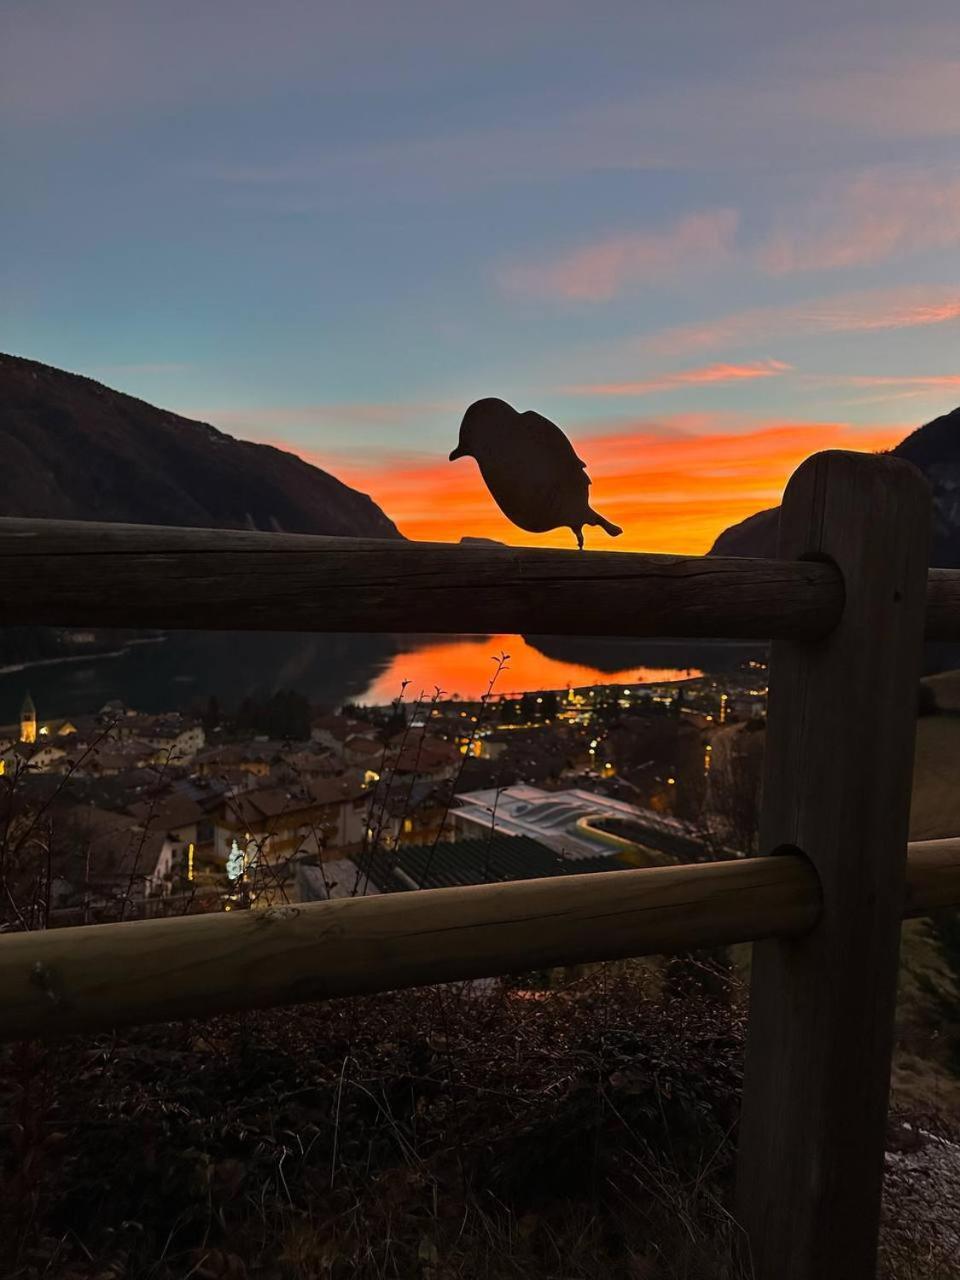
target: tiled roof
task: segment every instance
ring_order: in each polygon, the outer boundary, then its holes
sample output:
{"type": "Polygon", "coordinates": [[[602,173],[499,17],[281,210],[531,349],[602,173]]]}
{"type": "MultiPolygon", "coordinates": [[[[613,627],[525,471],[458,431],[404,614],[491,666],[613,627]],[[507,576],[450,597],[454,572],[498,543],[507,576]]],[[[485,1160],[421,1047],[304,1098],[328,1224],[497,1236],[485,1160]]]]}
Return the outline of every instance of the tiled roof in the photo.
{"type": "Polygon", "coordinates": [[[194,825],[203,819],[205,811],[193,798],[180,794],[170,794],[149,800],[139,800],[129,806],[129,812],[142,824],[152,831],[172,834],[181,828],[194,825]]]}
{"type": "Polygon", "coordinates": [[[306,782],[293,791],[278,787],[263,788],[226,797],[224,818],[228,823],[242,822],[252,827],[267,820],[303,821],[302,815],[319,807],[338,804],[358,799],[364,795],[363,783],[355,775],[345,775],[335,778],[320,778],[306,782]]]}
{"type": "Polygon", "coordinates": [[[599,856],[571,862],[563,859],[547,847],[527,837],[493,834],[492,836],[430,845],[401,845],[399,849],[357,855],[356,862],[382,892],[396,892],[415,888],[436,888],[522,880],[564,875],[628,869],[616,856],[599,856]]]}

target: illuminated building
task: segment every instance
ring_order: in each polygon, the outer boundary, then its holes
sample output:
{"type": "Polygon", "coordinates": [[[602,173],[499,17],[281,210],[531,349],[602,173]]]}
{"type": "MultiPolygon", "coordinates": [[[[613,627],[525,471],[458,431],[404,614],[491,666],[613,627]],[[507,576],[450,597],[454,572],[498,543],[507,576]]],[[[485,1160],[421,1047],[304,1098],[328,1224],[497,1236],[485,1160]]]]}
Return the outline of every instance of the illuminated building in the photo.
{"type": "Polygon", "coordinates": [[[684,822],[614,798],[580,789],[547,791],[524,784],[464,793],[457,796],[457,807],[450,811],[457,838],[481,839],[493,833],[499,836],[525,836],[565,858],[573,861],[621,851],[625,845],[647,842],[650,848],[660,847],[666,841],[688,838],[696,834],[684,822]],[[628,839],[621,838],[604,829],[610,819],[618,819],[630,825],[636,834],[628,839]]]}
{"type": "Polygon", "coordinates": [[[35,705],[29,692],[25,696],[22,706],[20,717],[20,741],[25,744],[35,744],[37,737],[37,714],[35,705]]]}

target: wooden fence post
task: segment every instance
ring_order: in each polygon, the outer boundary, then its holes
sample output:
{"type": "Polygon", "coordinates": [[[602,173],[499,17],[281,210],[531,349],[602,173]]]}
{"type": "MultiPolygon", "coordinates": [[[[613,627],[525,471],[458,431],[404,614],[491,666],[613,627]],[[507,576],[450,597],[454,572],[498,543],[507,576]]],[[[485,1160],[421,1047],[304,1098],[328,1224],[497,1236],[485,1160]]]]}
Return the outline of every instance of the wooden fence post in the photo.
{"type": "Polygon", "coordinates": [[[785,558],[829,558],[840,568],[845,584],[845,609],[837,628],[818,642],[775,641],[771,653],[770,690],[760,839],[766,854],[790,847],[809,856],[820,878],[824,906],[819,925],[802,939],[760,941],[753,948],[749,1026],[737,1177],[738,1212],[749,1241],[756,1280],[867,1280],[875,1275],[884,1143],[926,588],[930,501],[927,484],[912,466],[891,457],[829,451],[807,460],[789,481],[781,512],[779,554],[785,558]]]}

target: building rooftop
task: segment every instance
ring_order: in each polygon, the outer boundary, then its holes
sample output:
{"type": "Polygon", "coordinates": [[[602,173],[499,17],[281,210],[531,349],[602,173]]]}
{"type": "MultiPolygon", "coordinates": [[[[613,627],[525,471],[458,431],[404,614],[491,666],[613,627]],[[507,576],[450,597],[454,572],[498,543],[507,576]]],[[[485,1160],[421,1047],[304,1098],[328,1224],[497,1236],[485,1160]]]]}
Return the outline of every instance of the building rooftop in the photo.
{"type": "Polygon", "coordinates": [[[429,845],[402,845],[398,848],[357,855],[354,861],[361,872],[361,884],[368,878],[382,893],[399,892],[421,888],[441,888],[551,877],[561,875],[628,869],[626,865],[608,853],[572,863],[537,841],[524,836],[495,835],[429,845]]]}
{"type": "Polygon", "coordinates": [[[370,879],[362,874],[356,862],[348,858],[323,861],[319,865],[300,860],[296,864],[296,890],[299,901],[308,902],[359,896],[377,896],[381,892],[370,879]]]}
{"type": "MultiPolygon", "coordinates": [[[[451,812],[459,823],[505,835],[526,836],[539,842],[565,858],[578,860],[615,853],[615,842],[590,829],[591,820],[599,818],[618,818],[630,822],[631,828],[649,834],[651,847],[659,848],[664,837],[692,837],[695,833],[683,822],[622,801],[581,789],[549,791],[526,785],[517,785],[498,790],[491,789],[468,792],[458,796],[459,806],[451,812]]],[[[638,835],[635,842],[642,843],[642,835],[638,835]]]]}

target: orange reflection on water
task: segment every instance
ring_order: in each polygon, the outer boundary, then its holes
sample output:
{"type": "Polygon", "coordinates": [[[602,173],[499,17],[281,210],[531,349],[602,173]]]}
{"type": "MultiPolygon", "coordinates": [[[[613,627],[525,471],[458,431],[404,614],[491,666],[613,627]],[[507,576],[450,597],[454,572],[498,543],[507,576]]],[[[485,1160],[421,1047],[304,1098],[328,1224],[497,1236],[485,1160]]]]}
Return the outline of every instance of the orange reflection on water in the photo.
{"type": "Polygon", "coordinates": [[[415,701],[422,692],[428,700],[438,686],[447,697],[459,696],[464,699],[476,699],[486,692],[500,654],[508,654],[510,658],[494,685],[495,695],[600,684],[626,684],[668,682],[695,677],[702,674],[698,669],[686,669],[630,667],[618,672],[601,672],[591,667],[558,661],[545,656],[519,636],[498,635],[489,637],[465,637],[437,642],[411,653],[398,654],[364,694],[362,701],[379,705],[390,702],[399,695],[403,681],[409,682],[405,695],[406,701],[415,701]]]}

